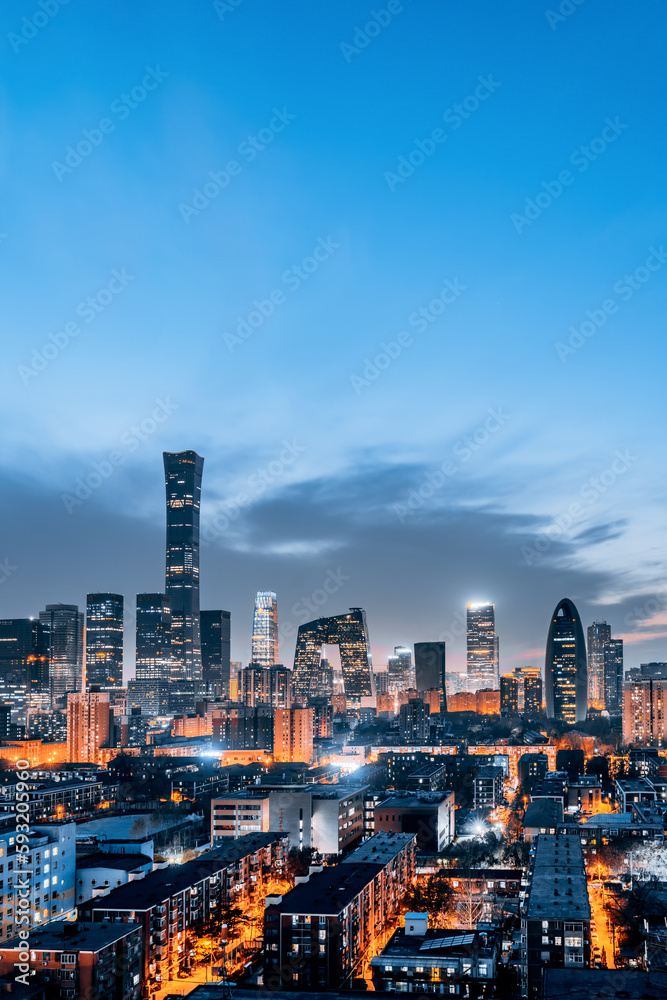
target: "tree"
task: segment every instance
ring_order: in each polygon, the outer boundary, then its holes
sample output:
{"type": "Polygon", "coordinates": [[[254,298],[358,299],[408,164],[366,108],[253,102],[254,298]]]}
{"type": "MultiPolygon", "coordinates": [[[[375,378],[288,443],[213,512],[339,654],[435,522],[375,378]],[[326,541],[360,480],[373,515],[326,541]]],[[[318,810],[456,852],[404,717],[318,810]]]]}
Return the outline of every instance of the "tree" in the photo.
{"type": "Polygon", "coordinates": [[[289,851],[287,859],[286,872],[287,876],[293,881],[296,877],[300,877],[308,875],[310,866],[313,862],[315,852],[313,848],[307,847],[301,849],[293,848],[289,851]]]}
{"type": "Polygon", "coordinates": [[[448,914],[455,895],[446,872],[440,871],[432,875],[419,878],[405,893],[402,903],[405,910],[416,912],[428,912],[433,925],[437,927],[446,927],[448,914]]]}

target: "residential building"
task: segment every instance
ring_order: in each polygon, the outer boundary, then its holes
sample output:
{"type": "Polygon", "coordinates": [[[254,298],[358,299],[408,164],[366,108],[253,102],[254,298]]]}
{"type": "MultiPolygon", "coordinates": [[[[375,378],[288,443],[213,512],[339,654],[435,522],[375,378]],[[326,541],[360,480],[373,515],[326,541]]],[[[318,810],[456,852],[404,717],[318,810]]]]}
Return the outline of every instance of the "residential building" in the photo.
{"type": "Polygon", "coordinates": [[[473,800],[475,809],[489,808],[493,809],[504,801],[504,770],[500,767],[488,764],[480,768],[473,780],[473,800]]]}
{"type": "Polygon", "coordinates": [[[409,743],[422,743],[428,741],[430,734],[430,712],[429,708],[422,699],[410,699],[407,703],[400,706],[400,738],[409,743]]]}
{"type": "Polygon", "coordinates": [[[271,671],[269,667],[253,662],[239,672],[240,698],[245,705],[252,707],[261,704],[270,705],[272,700],[271,679],[271,671]]]}
{"type": "Polygon", "coordinates": [[[661,748],[667,746],[667,679],[657,679],[648,677],[635,680],[625,685],[623,696],[623,739],[626,744],[652,744],[661,748]]]}
{"type": "Polygon", "coordinates": [[[309,763],[313,762],[313,708],[298,708],[276,709],[274,715],[274,736],[273,755],[275,761],[298,761],[309,763]]]}
{"type": "Polygon", "coordinates": [[[84,902],[108,895],[112,890],[122,885],[142,879],[153,870],[153,858],[140,853],[123,853],[96,851],[76,858],[76,903],[79,908],[84,902]]]}
{"type": "MultiPolygon", "coordinates": [[[[50,636],[42,620],[30,619],[0,619],[0,676],[5,697],[9,698],[6,706],[14,711],[15,721],[26,723],[31,710],[49,709],[49,662],[50,636]]],[[[4,738],[11,738],[11,711],[4,713],[7,720],[4,738]]]]}
{"type": "Polygon", "coordinates": [[[76,826],[75,822],[31,825],[27,850],[18,851],[16,819],[0,827],[0,896],[1,902],[0,939],[1,945],[18,935],[19,929],[26,925],[18,922],[19,909],[30,915],[30,928],[45,922],[67,917],[74,912],[75,900],[76,826]],[[24,909],[19,900],[29,900],[29,906],[24,909]]]}
{"type": "Polygon", "coordinates": [[[628,779],[617,778],[615,784],[615,798],[621,812],[631,812],[634,804],[646,804],[651,805],[656,803],[658,796],[656,789],[650,778],[628,779]]]}
{"type": "Polygon", "coordinates": [[[541,834],[548,834],[555,835],[563,821],[563,803],[554,799],[543,798],[530,801],[527,805],[523,819],[523,839],[527,842],[531,842],[541,834]]]}
{"type": "Polygon", "coordinates": [[[503,675],[500,679],[500,709],[501,715],[506,716],[517,715],[519,712],[519,680],[511,675],[503,675]]]}
{"type": "Polygon", "coordinates": [[[500,714],[501,707],[500,702],[500,689],[494,689],[484,688],[478,689],[475,693],[475,709],[476,713],[486,715],[495,715],[500,714]]]}
{"type": "Polygon", "coordinates": [[[84,762],[97,763],[100,748],[109,745],[111,713],[109,692],[91,691],[90,692],[69,694],[67,700],[67,747],[69,762],[84,762]]]}
{"type": "Polygon", "coordinates": [[[518,779],[521,786],[529,790],[533,788],[536,783],[543,780],[546,776],[549,769],[549,759],[546,753],[528,753],[524,754],[519,758],[518,767],[518,779]]]}
{"type": "Polygon", "coordinates": [[[417,849],[421,852],[437,853],[444,850],[454,837],[455,826],[454,822],[455,800],[454,792],[426,792],[412,795],[398,795],[387,798],[375,808],[375,819],[374,826],[376,833],[381,832],[409,833],[417,835],[417,849]]]}

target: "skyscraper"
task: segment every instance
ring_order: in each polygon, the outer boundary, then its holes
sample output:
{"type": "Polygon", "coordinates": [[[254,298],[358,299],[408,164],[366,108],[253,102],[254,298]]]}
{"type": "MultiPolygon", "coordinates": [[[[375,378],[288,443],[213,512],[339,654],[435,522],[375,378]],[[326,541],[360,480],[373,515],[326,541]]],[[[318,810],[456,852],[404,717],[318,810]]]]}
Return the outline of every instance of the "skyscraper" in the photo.
{"type": "Polygon", "coordinates": [[[369,639],[365,611],[359,608],[351,608],[348,614],[318,619],[301,625],[298,630],[293,673],[293,689],[295,701],[305,704],[311,693],[315,695],[322,645],[338,644],[347,703],[360,704],[363,697],[374,697],[374,683],[369,639]]]}
{"type": "Polygon", "coordinates": [[[229,695],[231,634],[231,612],[221,610],[201,611],[201,644],[203,683],[206,690],[211,691],[215,683],[219,683],[227,695],[229,695]]]}
{"type": "Polygon", "coordinates": [[[419,692],[435,689],[440,691],[441,699],[441,711],[447,712],[446,693],[446,671],[445,667],[446,651],[445,642],[420,642],[414,644],[414,656],[416,683],[416,687],[419,692]]]}
{"type": "Polygon", "coordinates": [[[277,598],[274,592],[258,592],[256,596],[253,618],[252,643],[251,648],[252,662],[265,666],[273,666],[279,661],[278,626],[277,598]]]}
{"type": "Polygon", "coordinates": [[[564,598],[558,604],[553,614],[548,634],[545,661],[546,706],[547,716],[570,724],[585,720],[587,709],[587,662],[584,635],[579,614],[573,602],[564,598]]]}
{"type": "Polygon", "coordinates": [[[587,627],[588,668],[588,706],[599,709],[604,708],[604,644],[611,639],[611,626],[604,621],[596,621],[591,625],[587,627]]]}
{"type": "Polygon", "coordinates": [[[500,679],[500,690],[501,698],[500,702],[501,708],[501,715],[506,716],[515,715],[519,713],[519,680],[510,674],[505,674],[500,679]]]}
{"type": "Polygon", "coordinates": [[[523,706],[522,710],[525,715],[534,717],[542,714],[543,694],[543,684],[541,676],[539,673],[535,676],[525,676],[522,681],[523,693],[523,706]]]}
{"type": "Polygon", "coordinates": [[[604,661],[604,701],[605,709],[611,713],[616,714],[622,711],[623,695],[623,639],[610,639],[605,642],[603,647],[604,661]]]}
{"type": "Polygon", "coordinates": [[[48,635],[42,622],[36,619],[8,619],[0,621],[0,685],[4,696],[9,698],[15,711],[22,721],[26,721],[25,712],[32,709],[44,709],[49,707],[49,662],[48,635]]]}
{"type": "Polygon", "coordinates": [[[88,691],[93,686],[97,686],[101,690],[111,690],[123,687],[123,596],[109,593],[87,594],[86,627],[86,687],[88,691]]]}
{"type": "Polygon", "coordinates": [[[468,690],[473,692],[479,689],[490,689],[499,690],[499,641],[495,629],[495,620],[494,605],[489,603],[473,603],[467,605],[467,660],[468,690]]]}
{"type": "Polygon", "coordinates": [[[625,685],[623,693],[623,714],[622,719],[623,739],[626,744],[652,744],[661,748],[667,746],[667,680],[655,678],[642,678],[625,685]]]}
{"type": "Polygon", "coordinates": [[[78,610],[78,605],[50,604],[38,617],[48,633],[49,677],[49,692],[52,709],[56,707],[56,700],[64,698],[67,693],[81,691],[83,679],[84,645],[84,614],[78,610]]]}
{"type": "Polygon", "coordinates": [[[170,602],[166,595],[158,593],[137,594],[136,617],[136,678],[140,681],[169,681],[172,673],[172,658],[171,650],[172,622],[170,602]]]}
{"type": "Polygon", "coordinates": [[[174,679],[194,682],[196,693],[201,690],[202,674],[200,631],[199,571],[199,536],[201,485],[204,460],[192,450],[178,453],[163,453],[165,475],[167,520],[166,531],[166,565],[165,592],[171,603],[172,627],[172,651],[174,679]]]}
{"type": "Polygon", "coordinates": [[[387,658],[388,676],[388,687],[390,693],[395,694],[413,687],[413,674],[412,655],[410,649],[406,647],[398,646],[394,648],[394,655],[387,658]]]}

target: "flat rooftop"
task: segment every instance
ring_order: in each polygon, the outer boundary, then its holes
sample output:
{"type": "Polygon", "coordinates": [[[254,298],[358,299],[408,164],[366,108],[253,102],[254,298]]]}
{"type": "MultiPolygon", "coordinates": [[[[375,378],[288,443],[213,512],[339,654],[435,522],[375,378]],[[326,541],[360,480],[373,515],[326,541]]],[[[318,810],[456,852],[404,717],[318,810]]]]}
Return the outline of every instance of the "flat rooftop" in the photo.
{"type": "Polygon", "coordinates": [[[324,869],[311,875],[308,881],[297,885],[287,893],[279,904],[273,905],[267,910],[288,914],[314,914],[337,915],[383,870],[384,865],[380,863],[345,864],[341,863],[324,869]]]}
{"type": "MultiPolygon", "coordinates": [[[[130,923],[82,922],[76,925],[66,921],[56,921],[45,925],[43,930],[36,928],[30,932],[30,949],[35,950],[60,951],[91,951],[96,952],[123,938],[133,930],[142,928],[140,924],[130,923]]],[[[18,937],[7,942],[2,946],[4,950],[22,947],[18,937]]]]}
{"type": "Polygon", "coordinates": [[[614,1000],[621,997],[625,1000],[663,1000],[667,993],[667,972],[621,969],[593,969],[579,968],[563,969],[547,967],[544,971],[544,1000],[561,1000],[564,996],[572,1000],[589,1000],[593,997],[614,1000]]]}
{"type": "Polygon", "coordinates": [[[403,795],[393,796],[379,803],[376,808],[388,808],[403,809],[431,807],[436,807],[455,793],[448,791],[444,791],[440,792],[435,791],[423,793],[421,798],[416,795],[403,795]]]}
{"type": "Polygon", "coordinates": [[[556,919],[560,920],[589,921],[591,914],[582,845],[578,836],[540,834],[537,839],[537,845],[531,872],[530,886],[526,913],[529,920],[556,919]]]}
{"type": "Polygon", "coordinates": [[[373,863],[386,864],[392,860],[412,842],[416,840],[417,835],[413,833],[404,833],[389,832],[385,833],[377,833],[354,850],[339,862],[357,864],[369,862],[373,863]]]}
{"type": "Polygon", "coordinates": [[[132,871],[147,864],[153,865],[152,859],[146,855],[139,853],[125,853],[95,852],[76,859],[76,870],[96,868],[104,868],[116,870],[132,871]]]}

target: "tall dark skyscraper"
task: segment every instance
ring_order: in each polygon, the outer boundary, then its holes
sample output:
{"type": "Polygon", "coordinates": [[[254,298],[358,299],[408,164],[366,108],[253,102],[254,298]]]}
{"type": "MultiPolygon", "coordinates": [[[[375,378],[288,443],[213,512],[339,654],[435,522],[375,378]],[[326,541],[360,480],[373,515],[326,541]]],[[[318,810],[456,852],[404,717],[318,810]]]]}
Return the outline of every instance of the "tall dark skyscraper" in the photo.
{"type": "Polygon", "coordinates": [[[414,644],[414,659],[417,690],[421,692],[431,689],[438,689],[441,694],[441,711],[447,712],[445,671],[446,673],[446,650],[444,642],[420,642],[414,644]]]}
{"type": "Polygon", "coordinates": [[[171,603],[173,675],[175,679],[194,682],[196,694],[201,690],[202,672],[200,630],[199,575],[199,537],[201,484],[204,460],[192,450],[178,453],[163,453],[165,474],[167,523],[166,534],[166,565],[165,592],[171,603]]]}
{"type": "Polygon", "coordinates": [[[605,621],[596,621],[587,628],[588,681],[588,706],[600,709],[605,708],[604,689],[604,644],[611,639],[611,626],[605,621]]]}
{"type": "Polygon", "coordinates": [[[548,634],[545,661],[545,692],[547,716],[570,724],[587,719],[587,661],[585,641],[580,616],[573,602],[564,598],[558,604],[552,617],[548,634]]]}
{"type": "Polygon", "coordinates": [[[200,617],[201,625],[201,648],[203,681],[205,690],[211,691],[215,683],[222,685],[227,694],[229,693],[230,668],[231,630],[231,616],[230,612],[222,610],[201,611],[200,617]]]}
{"type": "Polygon", "coordinates": [[[339,645],[345,693],[351,703],[360,704],[362,698],[374,696],[374,680],[365,611],[359,608],[351,608],[348,614],[319,619],[299,626],[294,662],[293,679],[294,701],[305,705],[311,694],[316,697],[322,645],[339,645]]]}
{"type": "Polygon", "coordinates": [[[92,685],[98,686],[101,691],[110,691],[123,686],[123,596],[109,593],[87,594],[86,627],[86,689],[90,690],[92,685]]]}
{"type": "Polygon", "coordinates": [[[493,604],[481,603],[467,604],[467,663],[468,689],[472,692],[482,689],[499,690],[500,685],[499,662],[499,643],[495,628],[495,612],[493,604]]]}
{"type": "Polygon", "coordinates": [[[158,593],[137,594],[136,617],[136,680],[141,681],[162,681],[167,682],[172,678],[171,641],[172,624],[170,603],[166,595],[158,593]]]}
{"type": "Polygon", "coordinates": [[[604,644],[603,650],[604,658],[604,702],[606,710],[614,714],[621,713],[623,706],[623,639],[609,639],[604,644]]]}
{"type": "Polygon", "coordinates": [[[39,614],[39,618],[48,633],[49,662],[49,688],[51,707],[55,708],[56,700],[63,698],[67,693],[80,692],[82,688],[83,678],[84,644],[84,614],[78,610],[78,605],[52,604],[39,614]]]}
{"type": "Polygon", "coordinates": [[[0,689],[3,698],[8,698],[22,719],[26,709],[41,709],[49,707],[49,659],[48,650],[49,638],[43,623],[36,619],[10,619],[0,621],[0,689]]]}

